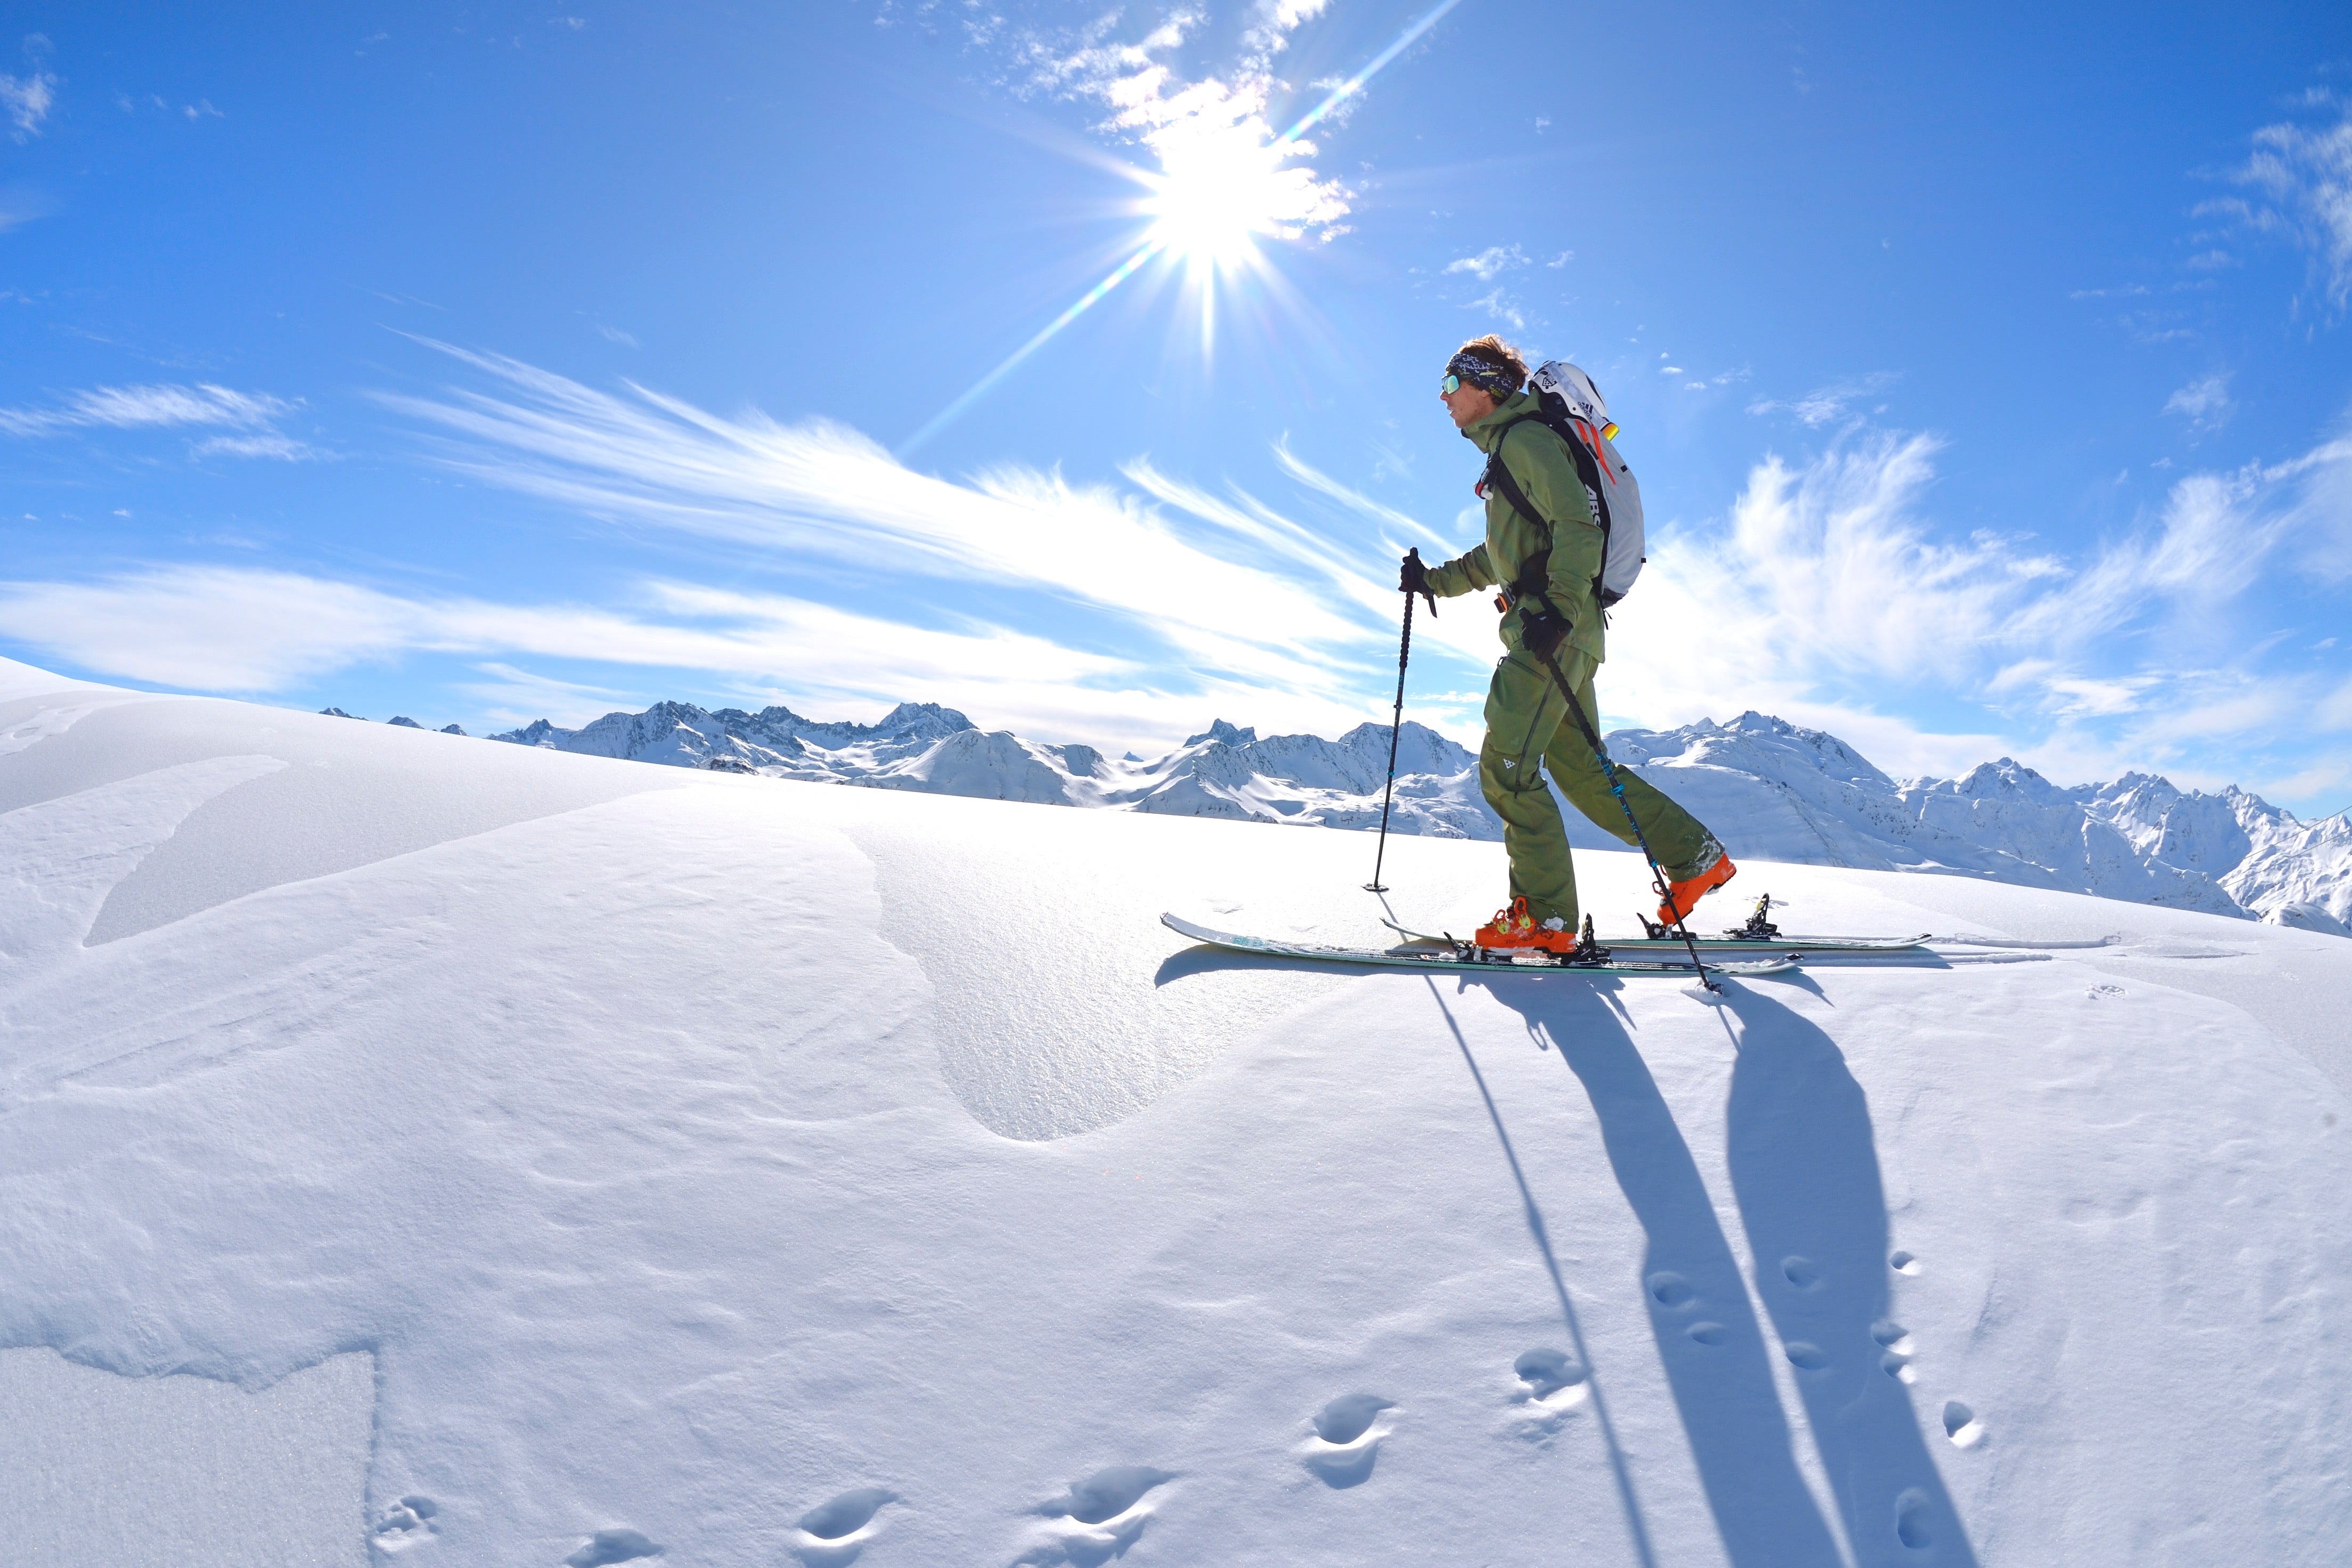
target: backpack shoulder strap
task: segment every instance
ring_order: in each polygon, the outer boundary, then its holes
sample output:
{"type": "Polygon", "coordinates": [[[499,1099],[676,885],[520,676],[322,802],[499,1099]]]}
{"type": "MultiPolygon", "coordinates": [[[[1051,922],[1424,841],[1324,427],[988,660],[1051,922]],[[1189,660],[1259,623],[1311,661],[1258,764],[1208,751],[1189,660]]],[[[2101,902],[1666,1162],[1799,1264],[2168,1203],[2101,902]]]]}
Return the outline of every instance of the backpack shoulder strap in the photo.
{"type": "Polygon", "coordinates": [[[1531,421],[1549,424],[1536,413],[1517,416],[1503,426],[1491,454],[1480,485],[1496,489],[1510,505],[1543,531],[1549,542],[1552,524],[1533,505],[1510,474],[1503,458],[1503,448],[1509,432],[1522,424],[1531,421]]]}
{"type": "Polygon", "coordinates": [[[1520,583],[1511,585],[1514,595],[1539,591],[1542,583],[1528,581],[1548,572],[1552,524],[1532,505],[1508,471],[1501,455],[1509,432],[1519,425],[1532,420],[1553,431],[1566,447],[1580,478],[1598,511],[1594,521],[1603,535],[1601,569],[1593,576],[1595,602],[1601,602],[1609,551],[1612,520],[1602,484],[1602,471],[1594,456],[1573,433],[1562,430],[1540,412],[1518,416],[1502,426],[1482,482],[1494,487],[1510,505],[1543,531],[1547,547],[1530,558],[1520,583]]]}
{"type": "Polygon", "coordinates": [[[1531,502],[1510,474],[1502,458],[1502,449],[1510,429],[1531,419],[1541,421],[1538,415],[1523,415],[1507,424],[1498,437],[1481,483],[1496,490],[1506,501],[1541,531],[1545,545],[1528,555],[1523,563],[1518,579],[1504,587],[1506,600],[1515,604],[1520,598],[1533,594],[1549,605],[1549,598],[1543,592],[1549,582],[1549,566],[1553,526],[1531,502]]]}

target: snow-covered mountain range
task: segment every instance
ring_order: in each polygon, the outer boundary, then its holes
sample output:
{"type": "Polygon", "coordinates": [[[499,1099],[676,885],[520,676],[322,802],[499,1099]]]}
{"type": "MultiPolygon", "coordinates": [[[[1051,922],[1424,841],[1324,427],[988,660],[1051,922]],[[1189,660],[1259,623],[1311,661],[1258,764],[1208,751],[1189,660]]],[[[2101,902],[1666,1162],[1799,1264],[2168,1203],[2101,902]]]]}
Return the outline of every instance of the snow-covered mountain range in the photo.
{"type": "MultiPolygon", "coordinates": [[[[1669,731],[1619,730],[1610,737],[1611,752],[1696,812],[1738,856],[1826,866],[1952,873],[2352,934],[2352,815],[2306,822],[2232,785],[2216,793],[2180,790],[2164,778],[2133,772],[2112,783],[2063,788],[2007,757],[1956,779],[1893,779],[1837,737],[1750,711],[1724,725],[1708,721],[1669,731]]],[[[492,739],[566,752],[787,778],[1013,801],[1362,829],[1377,826],[1388,760],[1389,727],[1364,723],[1335,741],[1303,735],[1265,736],[1222,721],[1159,758],[1111,758],[1087,744],[1049,744],[977,726],[961,712],[935,704],[902,704],[875,725],[809,721],[779,705],[756,713],[664,701],[638,714],[614,712],[576,731],[541,721],[492,739]]],[[[1475,755],[1444,735],[1407,721],[1400,744],[1392,832],[1453,837],[1499,839],[1501,827],[1478,795],[1475,755]]],[[[1570,814],[1580,845],[1616,846],[1570,814]]]]}

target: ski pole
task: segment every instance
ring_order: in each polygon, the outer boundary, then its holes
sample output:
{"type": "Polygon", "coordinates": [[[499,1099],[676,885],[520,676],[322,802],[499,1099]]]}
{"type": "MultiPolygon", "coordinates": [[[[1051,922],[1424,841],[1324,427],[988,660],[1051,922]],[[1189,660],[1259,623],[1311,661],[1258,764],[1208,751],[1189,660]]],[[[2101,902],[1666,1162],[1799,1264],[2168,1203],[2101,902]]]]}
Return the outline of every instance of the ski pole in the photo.
{"type": "Polygon", "coordinates": [[[1675,912],[1675,928],[1685,942],[1702,985],[1709,992],[1719,991],[1720,985],[1710,978],[1680,911],[1676,910],[1670,885],[1651,850],[1611,758],[1553,657],[1547,652],[1537,656],[1562,691],[1570,713],[1601,763],[1611,790],[1623,810],[1654,879],[1654,887],[1660,892],[1664,907],[1675,912]]]}
{"type": "MultiPolygon", "coordinates": [[[[1389,823],[1401,727],[1402,708],[1409,655],[1414,594],[1406,592],[1400,651],[1399,679],[1392,715],[1391,742],[1384,795],[1374,879],[1364,886],[1366,889],[1379,893],[1390,890],[1379,880],[1384,859],[1385,837],[1389,823]]],[[[1436,615],[1433,595],[1424,592],[1433,619],[1436,615]]],[[[1408,551],[1408,557],[1417,567],[1420,563],[1417,546],[1408,551]]]]}

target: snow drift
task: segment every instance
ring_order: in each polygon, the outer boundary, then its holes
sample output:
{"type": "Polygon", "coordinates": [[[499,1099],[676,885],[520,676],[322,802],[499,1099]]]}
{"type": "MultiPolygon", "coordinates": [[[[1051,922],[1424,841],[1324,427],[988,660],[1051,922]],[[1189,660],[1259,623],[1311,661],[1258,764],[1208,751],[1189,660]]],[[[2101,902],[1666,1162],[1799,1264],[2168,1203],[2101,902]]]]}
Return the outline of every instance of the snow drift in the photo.
{"type": "MultiPolygon", "coordinates": [[[[2334,1563],[2352,1511],[2339,1479],[2352,1456],[2345,942],[2305,931],[1977,881],[1751,863],[1736,890],[1772,889],[1808,929],[1975,934],[1921,963],[1822,963],[1703,1003],[1675,981],[1338,973],[1184,949],[1152,921],[1168,906],[1262,930],[1359,938],[1374,927],[1362,837],[670,770],[229,703],[112,691],[0,664],[0,1348],[120,1374],[188,1410],[187,1373],[258,1398],[291,1384],[370,1410],[285,1419],[337,1449],[362,1489],[307,1561],[467,1564],[1465,1562],[1635,1563],[2334,1563]]],[[[44,1512],[42,1483],[107,1440],[47,1372],[0,1377],[24,1471],[0,1481],[9,1535],[58,1563],[122,1561],[44,1512]]],[[[1455,925],[1496,901],[1498,847],[1423,837],[1390,846],[1398,919],[1455,925]]],[[[222,1511],[173,1546],[176,1563],[251,1564],[261,1531],[222,1511]]],[[[1593,906],[1628,908],[1642,877],[1626,855],[1580,858],[1593,906]]],[[[186,1451],[146,1474],[112,1470],[123,1510],[202,1466],[186,1451]]]]}

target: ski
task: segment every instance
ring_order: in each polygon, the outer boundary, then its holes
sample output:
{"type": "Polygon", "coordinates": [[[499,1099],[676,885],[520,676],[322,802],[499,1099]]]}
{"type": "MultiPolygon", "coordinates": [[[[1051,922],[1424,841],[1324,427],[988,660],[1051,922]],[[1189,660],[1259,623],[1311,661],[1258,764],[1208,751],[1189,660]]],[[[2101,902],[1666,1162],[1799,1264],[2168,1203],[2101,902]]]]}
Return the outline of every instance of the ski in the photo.
{"type": "MultiPolygon", "coordinates": [[[[1770,952],[1790,953],[1901,953],[1921,950],[1929,939],[1924,934],[1911,938],[1809,937],[1693,937],[1700,953],[1770,952]]],[[[1680,938],[1621,937],[1597,937],[1601,945],[1612,950],[1639,953],[1686,951],[1680,938]]],[[[1444,943],[1449,939],[1443,934],[1418,931],[1384,919],[1381,923],[1412,942],[1444,943]]]]}
{"type": "MultiPolygon", "coordinates": [[[[1567,973],[1611,975],[1646,974],[1696,978],[1698,973],[1690,963],[1650,958],[1622,960],[1612,957],[1599,962],[1569,962],[1561,955],[1529,950],[1486,950],[1441,938],[1410,942],[1387,949],[1346,947],[1313,942],[1285,942],[1216,931],[1164,912],[1161,922],[1172,931],[1203,943],[1237,952],[1372,967],[1463,972],[1472,970],[1493,973],[1567,973]]],[[[1769,974],[1793,969],[1798,956],[1790,952],[1763,959],[1706,964],[1707,973],[1738,976],[1769,974]]]]}

